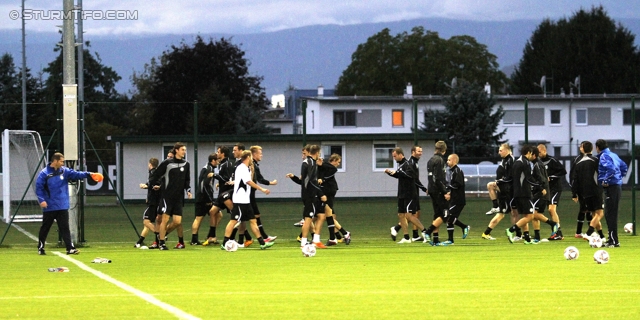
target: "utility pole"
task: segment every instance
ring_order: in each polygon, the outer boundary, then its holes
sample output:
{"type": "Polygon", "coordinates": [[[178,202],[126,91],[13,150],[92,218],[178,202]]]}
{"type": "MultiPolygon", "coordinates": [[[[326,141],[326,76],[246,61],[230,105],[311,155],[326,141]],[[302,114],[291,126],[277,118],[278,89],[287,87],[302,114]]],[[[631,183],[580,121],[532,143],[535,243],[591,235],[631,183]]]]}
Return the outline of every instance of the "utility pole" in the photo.
{"type": "Polygon", "coordinates": [[[27,116],[26,95],[27,97],[26,76],[27,69],[26,62],[26,40],[25,19],[24,15],[25,5],[25,0],[22,0],[22,13],[21,17],[22,17],[21,21],[22,25],[22,130],[27,130],[27,116]]]}

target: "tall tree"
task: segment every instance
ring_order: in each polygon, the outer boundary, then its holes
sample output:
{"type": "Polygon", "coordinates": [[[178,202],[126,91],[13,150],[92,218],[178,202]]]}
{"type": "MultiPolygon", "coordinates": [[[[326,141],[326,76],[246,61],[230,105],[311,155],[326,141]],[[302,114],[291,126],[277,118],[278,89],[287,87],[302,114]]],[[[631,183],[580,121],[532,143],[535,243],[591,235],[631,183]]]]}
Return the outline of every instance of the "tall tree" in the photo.
{"type": "Polygon", "coordinates": [[[393,37],[386,28],[371,37],[365,43],[360,44],[352,56],[352,62],[342,73],[336,89],[338,95],[401,95],[407,83],[412,83],[413,93],[418,95],[435,94],[445,94],[449,91],[447,84],[454,78],[464,79],[471,82],[488,83],[495,88],[503,88],[508,79],[499,69],[496,56],[490,53],[485,45],[478,43],[473,37],[465,35],[451,37],[447,40],[440,38],[437,32],[425,31],[423,27],[414,27],[410,33],[404,32],[393,37]]]}
{"type": "MultiPolygon", "coordinates": [[[[601,5],[588,11],[582,9],[575,13],[568,19],[564,18],[557,21],[546,19],[538,26],[525,46],[522,57],[512,77],[513,83],[512,92],[520,94],[540,94],[542,90],[538,83],[542,76],[547,76],[546,92],[557,94],[563,90],[569,94],[576,77],[580,76],[580,93],[636,93],[640,88],[640,75],[637,71],[640,66],[640,53],[635,45],[635,36],[627,29],[610,18],[601,5]]],[[[577,93],[576,87],[573,92],[577,93]]]]}
{"type": "MultiPolygon", "coordinates": [[[[0,128],[7,129],[22,129],[22,120],[23,116],[22,111],[22,70],[17,68],[14,63],[13,57],[10,54],[6,53],[0,57],[0,128]]],[[[35,128],[30,124],[34,117],[39,111],[40,106],[32,104],[35,102],[40,102],[42,98],[42,83],[40,79],[32,76],[30,70],[27,68],[26,73],[27,80],[26,84],[27,112],[27,121],[28,129],[35,128]]]]}
{"type": "Polygon", "coordinates": [[[494,148],[503,143],[502,138],[506,132],[506,129],[501,132],[497,132],[498,125],[504,114],[503,107],[499,106],[494,113],[495,99],[486,93],[483,86],[465,81],[459,81],[458,85],[452,88],[449,95],[445,97],[443,102],[445,110],[428,109],[425,113],[425,120],[421,129],[428,132],[446,132],[454,144],[455,152],[463,157],[479,157],[494,156],[494,148]]]}
{"type": "Polygon", "coordinates": [[[178,46],[172,46],[170,50],[165,51],[160,58],[146,65],[143,72],[132,77],[132,81],[136,89],[133,99],[139,103],[136,108],[137,115],[148,117],[148,125],[142,129],[151,134],[184,134],[193,132],[193,102],[198,101],[198,119],[199,134],[268,133],[267,127],[261,122],[238,122],[236,116],[240,111],[259,115],[270,103],[261,85],[262,77],[251,76],[248,69],[249,64],[244,57],[245,53],[225,38],[215,41],[211,39],[206,43],[199,35],[191,46],[183,42],[178,46]]]}

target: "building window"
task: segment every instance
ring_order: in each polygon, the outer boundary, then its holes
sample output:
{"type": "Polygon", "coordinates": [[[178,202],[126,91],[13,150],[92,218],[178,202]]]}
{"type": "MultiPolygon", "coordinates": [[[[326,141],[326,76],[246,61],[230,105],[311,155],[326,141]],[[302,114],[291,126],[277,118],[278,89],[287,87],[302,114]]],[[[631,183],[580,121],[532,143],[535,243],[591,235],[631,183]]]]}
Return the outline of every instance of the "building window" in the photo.
{"type": "Polygon", "coordinates": [[[588,108],[588,114],[587,121],[588,125],[611,125],[611,108],[588,108]]]}
{"type": "Polygon", "coordinates": [[[373,148],[373,167],[374,171],[383,171],[389,168],[395,168],[396,166],[395,162],[392,156],[392,152],[396,145],[395,143],[374,143],[373,148]]]}
{"type": "Polygon", "coordinates": [[[555,125],[553,124],[557,125],[561,124],[561,110],[550,110],[550,124],[555,125]]]}
{"type": "Polygon", "coordinates": [[[338,172],[346,172],[345,146],[345,142],[323,142],[321,146],[321,154],[324,161],[328,162],[331,155],[333,154],[337,154],[341,156],[341,162],[338,167],[338,172]]]}
{"type": "Polygon", "coordinates": [[[404,110],[392,110],[392,126],[395,127],[404,127],[404,110]]]}
{"type": "Polygon", "coordinates": [[[505,110],[504,113],[503,120],[503,124],[506,125],[520,125],[524,124],[524,110],[505,110]]]}
{"type": "Polygon", "coordinates": [[[562,155],[561,153],[562,147],[560,146],[554,146],[554,155],[552,156],[556,157],[560,157],[562,155]]]}
{"type": "MultiPolygon", "coordinates": [[[[623,125],[631,125],[632,121],[631,114],[631,109],[624,109],[623,112],[623,125]]],[[[636,125],[640,124],[640,110],[636,110],[635,117],[635,123],[636,125]]]]}
{"type": "Polygon", "coordinates": [[[355,127],[356,125],[356,111],[354,110],[334,110],[334,127],[339,127],[348,126],[355,127]]]}
{"type": "Polygon", "coordinates": [[[587,109],[576,109],[576,124],[579,125],[587,125],[587,109]]]}

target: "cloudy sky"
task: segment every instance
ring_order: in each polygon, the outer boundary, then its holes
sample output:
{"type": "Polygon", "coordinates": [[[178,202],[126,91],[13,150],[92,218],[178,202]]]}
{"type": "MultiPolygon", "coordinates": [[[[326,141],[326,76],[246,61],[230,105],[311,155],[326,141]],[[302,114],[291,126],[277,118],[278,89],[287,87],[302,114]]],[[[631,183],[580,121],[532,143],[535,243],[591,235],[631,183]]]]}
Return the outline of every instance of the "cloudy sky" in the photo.
{"type": "MultiPolygon", "coordinates": [[[[171,0],[129,1],[121,0],[84,0],[84,10],[91,10],[84,25],[87,35],[114,35],[208,33],[218,33],[241,34],[266,32],[319,24],[334,24],[343,25],[376,22],[385,22],[421,18],[442,18],[485,21],[492,20],[504,21],[526,19],[539,20],[545,18],[556,19],[569,16],[581,7],[588,9],[592,6],[602,4],[613,19],[628,18],[640,18],[640,0],[604,0],[600,1],[580,0],[406,0],[318,0],[312,1],[292,0],[171,0]],[[99,20],[109,14],[117,19],[99,20]]],[[[55,32],[61,23],[52,10],[62,9],[63,0],[27,0],[24,8],[29,9],[31,18],[26,24],[28,30],[55,32]]],[[[22,0],[2,0],[0,7],[0,29],[21,29],[21,22],[19,16],[22,0]]]]}

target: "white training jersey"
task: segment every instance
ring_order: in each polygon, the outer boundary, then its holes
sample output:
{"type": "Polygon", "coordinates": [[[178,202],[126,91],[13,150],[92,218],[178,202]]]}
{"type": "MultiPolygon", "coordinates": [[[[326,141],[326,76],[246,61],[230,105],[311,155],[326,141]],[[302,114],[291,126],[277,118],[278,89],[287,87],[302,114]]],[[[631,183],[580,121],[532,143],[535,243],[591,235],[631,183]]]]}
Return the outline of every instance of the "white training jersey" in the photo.
{"type": "Polygon", "coordinates": [[[237,166],[235,171],[234,188],[234,192],[232,198],[233,203],[238,204],[250,204],[250,195],[251,187],[247,184],[251,179],[251,173],[249,167],[243,163],[242,163],[237,166]]]}

